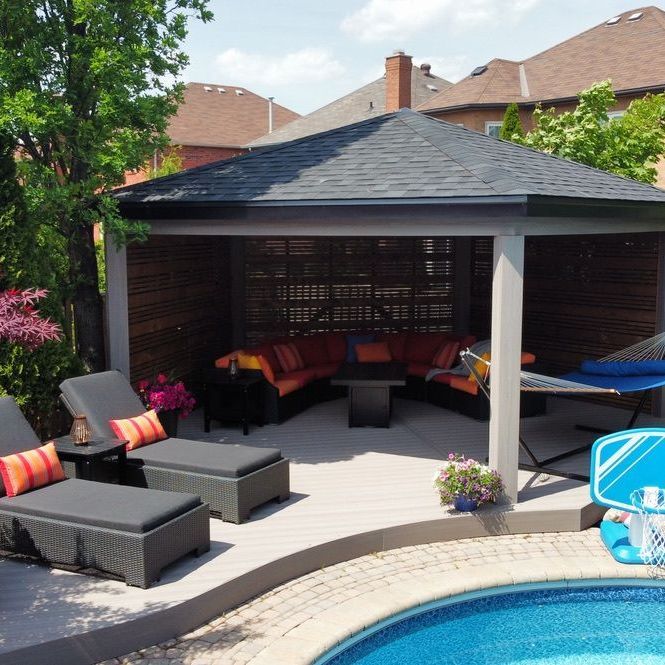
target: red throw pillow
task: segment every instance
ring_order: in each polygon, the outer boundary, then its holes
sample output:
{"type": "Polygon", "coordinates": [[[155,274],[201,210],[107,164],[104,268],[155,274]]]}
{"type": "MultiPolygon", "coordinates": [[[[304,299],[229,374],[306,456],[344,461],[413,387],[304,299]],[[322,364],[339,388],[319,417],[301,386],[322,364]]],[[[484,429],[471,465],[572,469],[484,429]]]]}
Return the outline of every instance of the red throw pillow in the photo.
{"type": "Polygon", "coordinates": [[[283,373],[286,373],[302,369],[304,369],[305,365],[299,351],[294,343],[289,343],[285,344],[277,344],[273,347],[283,373]]]}
{"type": "Polygon", "coordinates": [[[40,447],[0,458],[0,471],[7,496],[13,497],[32,489],[44,486],[65,479],[65,474],[52,441],[40,447]]]}
{"type": "Polygon", "coordinates": [[[452,341],[448,341],[443,343],[435,355],[432,362],[434,367],[442,369],[450,369],[454,364],[459,352],[460,348],[459,342],[452,341]]]}
{"type": "Polygon", "coordinates": [[[356,344],[355,347],[358,362],[362,363],[383,362],[388,362],[392,361],[392,358],[388,344],[385,342],[372,342],[374,343],[356,344]]]}
{"type": "Polygon", "coordinates": [[[133,418],[118,420],[109,420],[109,424],[119,440],[127,440],[126,449],[127,451],[168,438],[155,411],[151,410],[133,418]]]}

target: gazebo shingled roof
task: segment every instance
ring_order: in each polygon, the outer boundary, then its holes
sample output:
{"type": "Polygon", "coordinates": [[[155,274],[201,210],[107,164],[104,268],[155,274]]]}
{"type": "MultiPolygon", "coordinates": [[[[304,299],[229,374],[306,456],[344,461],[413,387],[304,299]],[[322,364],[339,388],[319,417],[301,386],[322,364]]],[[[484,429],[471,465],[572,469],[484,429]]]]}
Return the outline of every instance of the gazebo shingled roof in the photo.
{"type": "Polygon", "coordinates": [[[665,191],[561,158],[556,157],[425,116],[408,109],[403,110],[228,160],[213,163],[119,190],[116,195],[125,210],[130,213],[137,204],[219,204],[248,205],[273,202],[366,202],[498,197],[556,197],[665,203],[665,191]]]}

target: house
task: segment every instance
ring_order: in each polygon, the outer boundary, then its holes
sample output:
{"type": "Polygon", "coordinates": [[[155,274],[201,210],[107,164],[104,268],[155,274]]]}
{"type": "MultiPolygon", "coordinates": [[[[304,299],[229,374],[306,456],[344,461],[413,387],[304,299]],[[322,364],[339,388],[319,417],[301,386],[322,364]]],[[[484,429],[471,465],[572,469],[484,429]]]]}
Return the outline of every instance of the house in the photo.
{"type": "MultiPolygon", "coordinates": [[[[178,154],[185,169],[243,154],[247,150],[244,146],[251,141],[300,117],[297,113],[276,103],[270,98],[266,99],[243,87],[193,82],[185,85],[183,101],[177,112],[170,120],[167,131],[172,146],[176,146],[178,154]]],[[[126,175],[126,184],[133,184],[147,179],[144,170],[126,175]]],[[[156,155],[150,168],[157,168],[161,162],[161,155],[156,155]]]]}
{"type": "Polygon", "coordinates": [[[397,51],[386,59],[385,73],[382,77],[322,107],[248,143],[248,147],[255,148],[289,141],[368,119],[404,108],[414,108],[430,101],[439,93],[453,84],[431,73],[431,65],[424,63],[419,66],[413,66],[412,57],[401,51],[397,51]]]}
{"type": "Polygon", "coordinates": [[[657,7],[643,7],[617,15],[592,28],[523,61],[514,61],[497,58],[484,65],[476,67],[468,76],[419,105],[418,110],[439,119],[498,136],[506,106],[514,102],[519,106],[524,127],[528,130],[532,127],[532,112],[537,104],[563,111],[571,110],[576,106],[578,93],[596,82],[611,79],[618,100],[614,114],[620,115],[634,99],[642,97],[647,93],[659,93],[665,90],[665,12],[657,7]]]}

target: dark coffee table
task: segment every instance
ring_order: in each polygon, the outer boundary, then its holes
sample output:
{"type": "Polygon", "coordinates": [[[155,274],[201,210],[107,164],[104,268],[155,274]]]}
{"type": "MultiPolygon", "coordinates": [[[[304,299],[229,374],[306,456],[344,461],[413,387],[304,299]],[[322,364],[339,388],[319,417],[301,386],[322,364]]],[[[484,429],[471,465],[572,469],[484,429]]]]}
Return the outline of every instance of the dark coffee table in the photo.
{"type": "Polygon", "coordinates": [[[209,433],[211,420],[230,422],[241,422],[243,430],[243,435],[248,435],[250,421],[263,426],[262,420],[258,415],[261,411],[263,375],[259,372],[254,372],[243,370],[237,378],[232,378],[227,369],[219,368],[209,368],[203,371],[202,378],[205,392],[204,403],[204,432],[209,433]]]}
{"type": "Polygon", "coordinates": [[[331,378],[331,385],[348,386],[348,416],[349,427],[389,427],[392,408],[392,387],[406,385],[407,367],[406,363],[393,362],[389,363],[356,363],[342,365],[336,375],[331,378]]]}
{"type": "Polygon", "coordinates": [[[96,469],[100,462],[109,458],[116,457],[118,464],[118,480],[122,483],[124,479],[124,475],[126,460],[126,441],[117,439],[103,438],[96,438],[84,445],[75,445],[69,435],[54,439],[55,448],[59,458],[64,461],[74,462],[76,470],[76,477],[85,480],[94,480],[96,469]]]}

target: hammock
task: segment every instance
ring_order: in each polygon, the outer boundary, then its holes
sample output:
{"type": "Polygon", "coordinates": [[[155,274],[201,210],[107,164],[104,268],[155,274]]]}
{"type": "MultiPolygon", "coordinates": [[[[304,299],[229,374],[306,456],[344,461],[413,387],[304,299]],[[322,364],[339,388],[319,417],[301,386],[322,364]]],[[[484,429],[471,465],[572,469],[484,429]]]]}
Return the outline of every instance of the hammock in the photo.
{"type": "MultiPolygon", "coordinates": [[[[584,394],[588,393],[621,394],[615,387],[598,386],[587,384],[562,378],[558,378],[524,371],[520,371],[520,389],[525,392],[540,392],[558,394],[584,394]]],[[[483,378],[482,382],[478,381],[481,389],[485,386],[489,387],[486,380],[491,366],[491,361],[480,357],[468,350],[460,351],[460,356],[467,367],[474,375],[476,379],[483,378]],[[476,369],[475,361],[481,361],[486,367],[486,371],[482,374],[476,369]],[[468,361],[469,356],[473,362],[468,361]]]]}
{"type": "Polygon", "coordinates": [[[665,331],[651,338],[642,341],[625,349],[617,351],[603,358],[599,359],[599,362],[616,362],[654,360],[661,360],[665,359],[665,331]]]}

